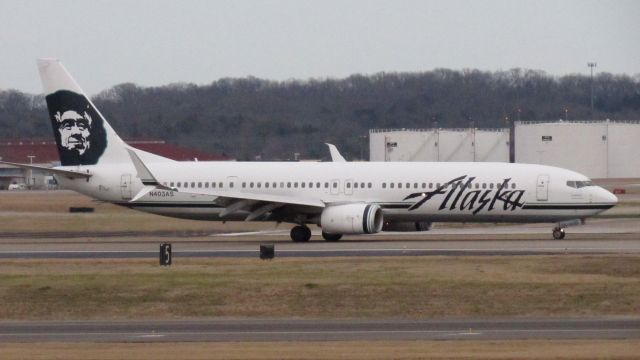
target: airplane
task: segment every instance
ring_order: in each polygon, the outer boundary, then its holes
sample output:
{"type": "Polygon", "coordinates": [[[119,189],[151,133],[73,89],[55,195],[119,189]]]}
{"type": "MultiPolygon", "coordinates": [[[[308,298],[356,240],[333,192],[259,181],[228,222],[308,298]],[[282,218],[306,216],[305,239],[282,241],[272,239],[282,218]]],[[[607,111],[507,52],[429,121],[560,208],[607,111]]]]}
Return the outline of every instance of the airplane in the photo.
{"type": "Polygon", "coordinates": [[[99,200],[150,213],[179,218],[218,221],[271,221],[295,224],[289,233],[294,242],[309,242],[311,234],[308,224],[318,224],[326,241],[339,241],[343,235],[373,234],[383,231],[427,231],[433,222],[470,222],[555,223],[552,232],[554,239],[563,239],[568,225],[600,213],[617,205],[617,196],[591,182],[586,176],[570,170],[537,164],[464,162],[346,162],[334,146],[329,145],[333,162],[260,162],[210,161],[178,162],[131,147],[122,140],[71,76],[58,59],[39,59],[38,64],[48,110],[62,166],[48,168],[25,164],[3,163],[21,167],[44,170],[53,174],[61,187],[73,190],[99,200]]]}

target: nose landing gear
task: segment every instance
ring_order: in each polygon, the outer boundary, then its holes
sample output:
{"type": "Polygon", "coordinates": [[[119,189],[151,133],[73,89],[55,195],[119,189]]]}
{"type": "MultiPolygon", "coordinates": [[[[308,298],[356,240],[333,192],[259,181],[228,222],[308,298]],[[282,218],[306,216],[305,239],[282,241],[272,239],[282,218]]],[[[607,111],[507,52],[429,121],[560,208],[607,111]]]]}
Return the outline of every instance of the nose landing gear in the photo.
{"type": "Polygon", "coordinates": [[[564,228],[558,226],[554,228],[552,233],[555,240],[560,240],[564,239],[565,235],[565,233],[564,228]]]}

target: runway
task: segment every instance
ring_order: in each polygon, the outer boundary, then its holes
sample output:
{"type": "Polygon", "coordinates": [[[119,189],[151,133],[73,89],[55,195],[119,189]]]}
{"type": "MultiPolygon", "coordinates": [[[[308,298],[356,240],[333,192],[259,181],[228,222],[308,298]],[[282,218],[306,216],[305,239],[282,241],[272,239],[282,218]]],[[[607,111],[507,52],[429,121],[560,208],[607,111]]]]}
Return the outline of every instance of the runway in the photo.
{"type": "MultiPolygon", "coordinates": [[[[306,243],[272,242],[267,240],[262,243],[275,244],[275,257],[364,257],[387,256],[510,256],[572,254],[640,254],[640,241],[630,240],[522,241],[516,240],[472,241],[400,241],[393,240],[385,241],[352,241],[335,243],[317,242],[306,243]]],[[[49,243],[39,244],[12,243],[0,245],[0,259],[90,259],[155,258],[159,256],[159,245],[161,241],[155,242],[136,242],[49,243]]],[[[204,257],[248,258],[258,257],[260,241],[244,242],[179,242],[173,243],[173,259],[185,258],[204,257]]]]}
{"type": "Polygon", "coordinates": [[[393,320],[293,320],[283,319],[261,320],[163,321],[63,321],[41,322],[0,322],[0,342],[149,342],[242,341],[326,341],[359,340],[501,340],[528,339],[640,339],[640,318],[593,318],[589,319],[517,319],[495,320],[445,320],[423,321],[393,320]]]}
{"type": "Polygon", "coordinates": [[[283,229],[243,232],[185,232],[165,231],[68,233],[64,231],[41,233],[0,233],[0,259],[103,259],[156,258],[159,254],[159,243],[172,243],[174,259],[187,258],[258,258],[260,244],[274,244],[276,258],[287,257],[365,257],[388,256],[509,256],[575,254],[640,254],[640,221],[635,218],[625,219],[596,219],[585,225],[567,228],[567,239],[561,240],[550,239],[549,224],[522,224],[493,226],[479,225],[460,227],[439,227],[426,232],[405,233],[399,232],[347,237],[339,242],[328,242],[321,240],[318,229],[314,229],[314,238],[309,243],[294,243],[290,241],[287,229],[283,229]]]}
{"type": "MultiPolygon", "coordinates": [[[[180,241],[173,244],[173,258],[214,257],[258,257],[260,243],[274,244],[276,257],[356,257],[385,256],[499,256],[573,254],[640,254],[640,241],[630,240],[525,241],[515,240],[473,241],[380,241],[354,241],[335,243],[317,242],[307,243],[273,242],[267,239],[263,242],[258,241],[246,242],[188,242],[180,241]]],[[[85,259],[132,258],[154,258],[158,256],[160,241],[156,242],[143,241],[137,242],[50,243],[42,244],[17,243],[0,245],[0,259],[85,259]]]]}

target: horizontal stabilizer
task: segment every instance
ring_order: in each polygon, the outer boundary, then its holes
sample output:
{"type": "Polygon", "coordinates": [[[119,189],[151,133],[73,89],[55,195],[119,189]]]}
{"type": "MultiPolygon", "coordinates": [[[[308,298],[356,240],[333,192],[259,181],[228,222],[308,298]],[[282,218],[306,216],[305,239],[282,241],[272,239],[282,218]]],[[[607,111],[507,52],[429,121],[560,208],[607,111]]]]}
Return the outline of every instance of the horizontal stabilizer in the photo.
{"type": "Polygon", "coordinates": [[[4,164],[26,169],[37,170],[46,172],[52,174],[57,175],[64,176],[68,178],[88,178],[92,176],[92,174],[83,172],[53,168],[51,168],[40,166],[28,164],[24,164],[2,161],[0,161],[0,164],[4,164]]]}

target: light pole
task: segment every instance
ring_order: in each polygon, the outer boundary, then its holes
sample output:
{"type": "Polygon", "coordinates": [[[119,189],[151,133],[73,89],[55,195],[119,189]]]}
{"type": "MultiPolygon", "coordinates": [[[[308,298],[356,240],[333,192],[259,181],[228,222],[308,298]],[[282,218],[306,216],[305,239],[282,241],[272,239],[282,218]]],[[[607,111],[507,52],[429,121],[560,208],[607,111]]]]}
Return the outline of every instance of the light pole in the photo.
{"type": "MultiPolygon", "coordinates": [[[[29,175],[28,179],[27,184],[30,188],[32,188],[35,182],[33,176],[33,170],[31,169],[29,169],[29,175]]],[[[33,155],[27,155],[28,159],[29,158],[31,166],[33,163],[33,159],[37,156],[33,155]]]]}
{"type": "Polygon", "coordinates": [[[590,69],[590,77],[591,99],[590,104],[591,102],[591,120],[593,120],[594,108],[594,97],[593,78],[593,73],[594,69],[597,65],[597,63],[595,62],[588,62],[588,64],[587,64],[590,69]]]}

